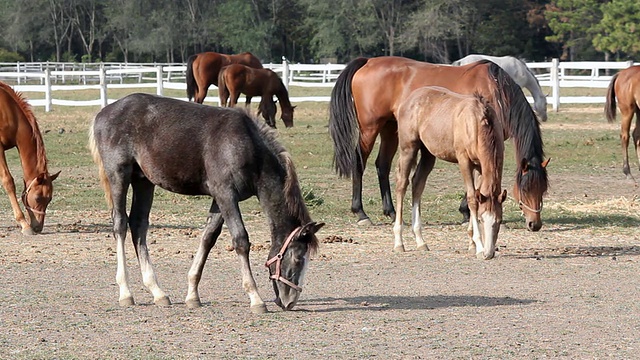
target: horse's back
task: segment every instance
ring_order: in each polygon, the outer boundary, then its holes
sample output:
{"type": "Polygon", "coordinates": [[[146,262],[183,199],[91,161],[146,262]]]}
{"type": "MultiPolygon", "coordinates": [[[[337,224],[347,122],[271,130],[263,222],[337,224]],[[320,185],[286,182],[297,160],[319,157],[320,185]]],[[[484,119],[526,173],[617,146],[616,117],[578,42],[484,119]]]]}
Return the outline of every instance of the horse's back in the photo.
{"type": "Polygon", "coordinates": [[[615,96],[617,97],[619,105],[626,106],[633,106],[637,107],[640,102],[640,66],[635,65],[620,71],[617,76],[615,82],[615,96]]]}
{"type": "Polygon", "coordinates": [[[387,57],[372,58],[354,75],[352,83],[353,95],[359,117],[363,114],[374,119],[381,118],[391,118],[402,102],[412,91],[420,87],[429,86],[440,86],[462,94],[472,94],[478,91],[487,97],[493,97],[493,85],[487,75],[486,64],[476,63],[458,67],[447,65],[428,63],[400,57],[387,57]]]}
{"type": "Polygon", "coordinates": [[[93,128],[95,139],[106,167],[116,168],[124,166],[132,166],[137,169],[154,184],[173,192],[190,195],[210,194],[207,174],[216,173],[218,181],[233,183],[235,173],[241,169],[251,168],[253,163],[265,149],[259,137],[256,127],[257,123],[242,110],[207,106],[146,94],[132,94],[105,107],[95,118],[93,128]]]}

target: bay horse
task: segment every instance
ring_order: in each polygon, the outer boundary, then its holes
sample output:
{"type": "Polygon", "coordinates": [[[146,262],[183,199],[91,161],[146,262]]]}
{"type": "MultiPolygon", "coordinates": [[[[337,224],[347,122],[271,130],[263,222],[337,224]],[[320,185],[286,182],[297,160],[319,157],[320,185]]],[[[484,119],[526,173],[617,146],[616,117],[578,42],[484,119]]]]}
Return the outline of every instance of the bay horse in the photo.
{"type": "Polygon", "coordinates": [[[606,119],[610,122],[614,122],[616,115],[616,99],[622,117],[620,135],[623,158],[623,172],[627,178],[633,178],[630,171],[628,155],[629,135],[631,125],[634,115],[636,116],[636,125],[633,131],[633,141],[637,157],[640,163],[640,129],[639,125],[640,119],[640,66],[632,66],[615,74],[612,78],[608,87],[604,108],[606,119]]]}
{"type": "Polygon", "coordinates": [[[262,69],[263,67],[259,59],[250,52],[246,52],[239,54],[234,54],[230,55],[213,52],[204,52],[190,56],[187,61],[186,77],[187,93],[189,101],[193,98],[195,102],[202,104],[207,94],[208,89],[211,84],[218,86],[218,76],[221,69],[225,66],[232,64],[242,64],[253,68],[262,69]]]}
{"type": "Polygon", "coordinates": [[[397,118],[399,149],[396,189],[397,212],[393,229],[395,241],[394,251],[404,252],[402,237],[403,222],[402,217],[404,198],[412,169],[416,168],[412,179],[412,226],[418,250],[429,250],[423,238],[420,217],[420,204],[426,181],[438,159],[458,164],[464,182],[471,215],[468,227],[470,239],[469,249],[482,259],[490,259],[494,257],[497,238],[502,218],[502,204],[506,198],[506,190],[502,191],[501,186],[504,152],[504,135],[502,125],[490,104],[480,94],[464,95],[452,92],[445,88],[428,86],[416,89],[399,106],[397,118]],[[416,161],[419,150],[421,154],[417,169],[416,161]]]}
{"type": "MultiPolygon", "coordinates": [[[[248,109],[250,105],[252,97],[259,96],[267,103],[261,104],[261,108],[273,101],[274,94],[278,100],[281,110],[281,117],[286,127],[292,127],[295,106],[291,105],[288,92],[283,82],[275,72],[269,69],[256,69],[240,64],[233,64],[224,67],[220,72],[218,78],[218,88],[221,106],[227,106],[234,107],[237,103],[241,93],[246,95],[246,101],[245,105],[248,109]]],[[[269,118],[264,116],[270,126],[275,127],[275,120],[269,118]]]]}
{"type": "Polygon", "coordinates": [[[44,143],[36,118],[28,102],[21,94],[16,92],[7,84],[0,82],[0,177],[3,186],[9,197],[15,220],[21,227],[22,234],[33,235],[42,232],[44,224],[47,207],[53,197],[53,182],[58,176],[60,172],[53,174],[49,174],[44,143]],[[26,210],[28,221],[21,209],[17,199],[15,183],[8,166],[5,151],[15,147],[18,151],[23,172],[24,191],[22,193],[21,199],[26,210]]]}
{"type": "Polygon", "coordinates": [[[504,56],[500,57],[478,54],[472,54],[453,62],[452,65],[457,66],[469,64],[481,60],[489,60],[495,63],[511,76],[511,77],[520,87],[528,89],[534,100],[533,108],[541,121],[547,122],[547,99],[540,86],[539,82],[533,73],[522,60],[512,56],[504,56]]]}
{"type": "Polygon", "coordinates": [[[168,297],[158,284],[147,247],[147,233],[155,186],[183,195],[209,195],[213,198],[197,252],[188,274],[188,290],[185,302],[188,307],[197,307],[201,305],[198,287],[209,252],[215,244],[225,221],[232,238],[233,246],[240,262],[243,288],[250,298],[250,310],[256,313],[266,312],[266,307],[258,292],[249,261],[250,241],[240,213],[239,202],[255,195],[259,200],[271,232],[271,247],[267,263],[276,297],[276,304],[286,310],[292,309],[299,299],[309,254],[317,249],[318,240],[314,234],[325,224],[312,221],[305,204],[291,158],[267,125],[252,118],[244,110],[204,106],[198,104],[146,94],[131,94],[105,107],[94,118],[89,130],[89,144],[112,215],[114,236],[117,242],[117,267],[116,280],[119,287],[119,302],[121,306],[134,305],[127,274],[124,242],[129,226],[144,284],[153,296],[155,305],[171,305],[168,297]],[[130,213],[125,210],[129,186],[133,191],[130,213]]]}
{"type": "Polygon", "coordinates": [[[506,72],[494,63],[486,60],[463,66],[439,65],[422,62],[401,57],[385,56],[374,58],[357,58],[350,62],[340,74],[332,91],[329,112],[329,131],[334,147],[334,166],[340,176],[352,178],[352,211],[357,214],[359,224],[371,223],[362,206],[362,178],[367,160],[373,149],[376,139],[380,134],[380,148],[376,163],[384,214],[394,218],[395,212],[392,202],[389,181],[390,168],[398,145],[396,117],[399,105],[415,89],[425,86],[440,86],[462,94],[480,93],[496,110],[498,119],[502,123],[505,139],[512,137],[515,146],[516,174],[513,195],[525,215],[526,229],[537,232],[542,226],[541,215],[543,196],[548,189],[547,165],[549,159],[545,160],[539,122],[522,91],[506,72]]]}

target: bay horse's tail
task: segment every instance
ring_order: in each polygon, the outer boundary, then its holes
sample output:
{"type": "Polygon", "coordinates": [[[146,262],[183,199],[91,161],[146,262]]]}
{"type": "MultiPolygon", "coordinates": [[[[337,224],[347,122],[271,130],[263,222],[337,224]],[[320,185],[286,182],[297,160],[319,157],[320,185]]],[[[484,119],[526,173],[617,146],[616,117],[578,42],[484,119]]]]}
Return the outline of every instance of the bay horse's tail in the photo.
{"type": "Polygon", "coordinates": [[[193,62],[197,57],[197,53],[188,58],[187,64],[186,75],[186,84],[187,88],[186,90],[189,101],[190,101],[194,98],[197,91],[198,91],[198,87],[193,71],[193,62]]]}
{"type": "Polygon", "coordinates": [[[99,173],[100,182],[102,186],[105,193],[105,198],[107,203],[110,210],[113,208],[113,204],[111,194],[111,187],[105,172],[101,156],[100,155],[96,144],[94,132],[94,128],[95,118],[91,122],[88,135],[89,139],[88,145],[92,155],[94,161],[98,167],[99,173]]]}
{"type": "Polygon", "coordinates": [[[358,58],[351,61],[341,73],[337,79],[331,94],[329,109],[329,132],[334,144],[334,156],[333,161],[336,171],[340,177],[351,177],[354,171],[363,166],[360,144],[360,130],[353,98],[351,85],[354,74],[368,62],[368,58],[358,58]]]}
{"type": "Polygon", "coordinates": [[[619,73],[616,73],[612,78],[607,91],[605,105],[605,114],[607,121],[611,123],[615,120],[616,116],[616,104],[615,83],[619,73]]]}
{"type": "MultiPolygon", "coordinates": [[[[218,75],[218,91],[220,100],[225,99],[226,99],[225,102],[229,102],[229,90],[226,85],[225,75],[226,71],[226,67],[222,67],[219,72],[218,75]]],[[[227,106],[227,103],[224,104],[220,103],[219,106],[227,106]]]]}

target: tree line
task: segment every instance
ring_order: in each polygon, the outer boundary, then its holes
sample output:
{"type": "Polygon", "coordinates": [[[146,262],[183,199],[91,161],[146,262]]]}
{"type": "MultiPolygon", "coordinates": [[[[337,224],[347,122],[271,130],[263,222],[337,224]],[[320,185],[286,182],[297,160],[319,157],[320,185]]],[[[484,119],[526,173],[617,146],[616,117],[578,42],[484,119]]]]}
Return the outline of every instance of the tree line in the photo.
{"type": "Polygon", "coordinates": [[[293,62],[347,62],[357,56],[399,55],[437,63],[449,63],[470,53],[517,56],[532,61],[539,61],[556,57],[565,60],[631,60],[640,50],[640,0],[304,0],[0,0],[0,61],[67,61],[184,62],[191,54],[207,51],[230,53],[250,51],[264,62],[279,62],[283,56],[293,62]]]}

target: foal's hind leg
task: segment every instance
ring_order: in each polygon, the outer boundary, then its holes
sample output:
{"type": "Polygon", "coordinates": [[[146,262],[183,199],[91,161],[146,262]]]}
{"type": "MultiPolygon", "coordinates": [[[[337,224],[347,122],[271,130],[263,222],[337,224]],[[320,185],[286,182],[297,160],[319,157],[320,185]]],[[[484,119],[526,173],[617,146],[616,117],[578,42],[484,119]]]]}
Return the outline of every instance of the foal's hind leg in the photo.
{"type": "Polygon", "coordinates": [[[636,123],[633,132],[634,145],[636,154],[636,157],[638,161],[639,168],[640,170],[640,126],[638,123],[640,120],[640,109],[636,107],[635,111],[636,119],[636,123]]]}
{"type": "Polygon", "coordinates": [[[426,184],[427,179],[435,164],[436,158],[423,147],[421,151],[422,155],[412,179],[412,229],[416,240],[417,250],[428,251],[429,249],[422,235],[421,210],[420,208],[422,195],[426,184]]]}
{"type": "Polygon", "coordinates": [[[194,259],[188,274],[188,290],[185,302],[188,308],[193,308],[201,306],[201,301],[199,296],[198,287],[202,274],[205,263],[212,248],[215,244],[221,232],[224,221],[217,205],[214,200],[211,206],[208,219],[201,238],[200,245],[194,259]]]}
{"type": "Polygon", "coordinates": [[[149,254],[146,241],[149,224],[149,214],[153,200],[154,190],[154,186],[148,179],[144,178],[132,181],[133,193],[132,204],[129,219],[129,226],[131,230],[132,238],[138,259],[144,284],[153,295],[155,304],[161,306],[166,306],[171,305],[169,298],[159,286],[157,280],[149,254]]]}

